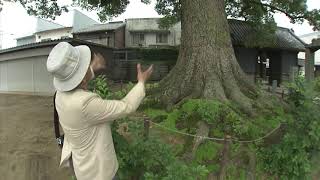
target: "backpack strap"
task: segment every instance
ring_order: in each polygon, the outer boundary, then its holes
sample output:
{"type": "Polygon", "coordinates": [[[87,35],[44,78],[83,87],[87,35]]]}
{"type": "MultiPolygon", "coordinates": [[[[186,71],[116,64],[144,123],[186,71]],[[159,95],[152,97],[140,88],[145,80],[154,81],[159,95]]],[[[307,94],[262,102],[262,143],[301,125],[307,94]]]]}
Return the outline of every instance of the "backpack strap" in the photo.
{"type": "Polygon", "coordinates": [[[56,108],[56,106],[55,101],[57,92],[55,92],[53,100],[54,110],[54,124],[55,136],[58,144],[62,149],[63,143],[64,136],[62,135],[60,135],[60,131],[59,118],[56,108]]]}

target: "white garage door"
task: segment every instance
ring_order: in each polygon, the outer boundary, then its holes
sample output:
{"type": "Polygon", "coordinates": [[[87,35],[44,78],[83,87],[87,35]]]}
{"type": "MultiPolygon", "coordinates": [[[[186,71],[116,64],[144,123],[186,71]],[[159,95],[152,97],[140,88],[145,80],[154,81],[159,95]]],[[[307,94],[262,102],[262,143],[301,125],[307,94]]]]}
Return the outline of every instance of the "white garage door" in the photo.
{"type": "Polygon", "coordinates": [[[0,62],[0,91],[8,91],[7,82],[7,62],[0,62]]]}
{"type": "Polygon", "coordinates": [[[52,75],[47,72],[46,65],[47,56],[41,56],[43,57],[39,57],[33,60],[34,69],[33,73],[34,81],[34,91],[37,92],[54,92],[53,82],[53,78],[52,75]]]}
{"type": "Polygon", "coordinates": [[[11,91],[20,91],[33,92],[32,77],[32,60],[28,59],[22,59],[20,60],[12,60],[8,61],[8,78],[7,76],[8,82],[8,90],[11,91]]]}
{"type": "Polygon", "coordinates": [[[52,80],[52,75],[49,74],[46,69],[46,62],[47,56],[39,56],[35,57],[24,58],[17,60],[12,60],[0,62],[0,91],[19,92],[28,92],[38,94],[52,94],[54,91],[52,80]]]}

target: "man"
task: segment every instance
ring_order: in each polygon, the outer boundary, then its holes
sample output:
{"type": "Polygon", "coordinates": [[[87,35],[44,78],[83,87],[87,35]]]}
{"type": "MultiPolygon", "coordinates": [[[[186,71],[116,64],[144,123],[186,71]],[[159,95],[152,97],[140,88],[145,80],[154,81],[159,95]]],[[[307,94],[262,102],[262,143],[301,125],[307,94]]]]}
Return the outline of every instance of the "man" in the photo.
{"type": "Polygon", "coordinates": [[[101,55],[93,53],[88,46],[83,45],[74,47],[66,42],[61,42],[54,47],[50,53],[47,62],[47,69],[54,77],[53,83],[57,91],[55,103],[61,125],[64,132],[64,143],[62,151],[60,166],[65,166],[71,156],[75,174],[78,180],[112,180],[116,174],[118,167],[118,163],[114,148],[111,131],[111,123],[117,119],[128,115],[137,109],[145,95],[145,83],[152,74],[153,68],[151,65],[145,72],[142,72],[140,64],[137,65],[137,76],[138,82],[134,88],[121,100],[104,100],[94,93],[87,91],[87,87],[90,80],[94,78],[94,73],[105,68],[105,62],[101,55]]]}

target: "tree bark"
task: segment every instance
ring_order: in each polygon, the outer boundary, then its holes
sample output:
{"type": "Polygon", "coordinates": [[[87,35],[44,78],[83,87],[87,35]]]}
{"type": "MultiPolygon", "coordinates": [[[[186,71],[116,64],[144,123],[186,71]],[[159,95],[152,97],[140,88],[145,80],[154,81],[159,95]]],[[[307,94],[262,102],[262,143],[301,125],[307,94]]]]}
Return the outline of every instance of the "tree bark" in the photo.
{"type": "Polygon", "coordinates": [[[177,103],[186,98],[194,98],[217,99],[223,101],[233,101],[239,104],[246,109],[251,109],[251,100],[256,94],[255,86],[251,83],[241,69],[235,57],[230,35],[229,26],[226,15],[224,0],[181,0],[182,12],[182,18],[181,22],[182,28],[180,52],[178,58],[176,66],[171,71],[160,83],[161,95],[161,100],[169,106],[177,103]]]}
{"type": "MultiPolygon", "coordinates": [[[[205,122],[201,121],[200,120],[197,124],[198,127],[196,135],[199,136],[203,137],[207,137],[209,136],[209,132],[210,128],[209,127],[205,122]]],[[[195,138],[193,144],[192,152],[193,156],[196,154],[196,151],[198,148],[205,140],[204,138],[195,138]]]]}

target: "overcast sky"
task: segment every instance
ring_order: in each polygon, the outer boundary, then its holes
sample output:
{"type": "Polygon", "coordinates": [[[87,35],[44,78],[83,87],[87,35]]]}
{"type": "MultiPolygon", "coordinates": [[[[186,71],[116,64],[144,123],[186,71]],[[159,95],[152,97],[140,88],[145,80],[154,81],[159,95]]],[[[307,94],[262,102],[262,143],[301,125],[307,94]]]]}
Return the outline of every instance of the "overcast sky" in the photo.
{"type": "MultiPolygon", "coordinates": [[[[12,3],[4,2],[3,10],[0,14],[1,14],[0,29],[3,33],[2,42],[2,46],[5,48],[15,46],[15,38],[24,36],[32,34],[35,30],[35,18],[28,15],[19,3],[12,3]]],[[[114,21],[123,20],[127,18],[136,18],[157,17],[161,17],[154,11],[155,0],[152,0],[152,5],[146,5],[140,2],[142,0],[130,0],[130,3],[127,8],[125,13],[116,18],[113,19],[114,21]]],[[[281,14],[276,14],[275,19],[278,25],[279,26],[293,29],[297,35],[307,34],[313,32],[312,28],[306,22],[302,24],[291,24],[289,20],[285,15],[281,14]]],[[[70,26],[72,21],[72,13],[65,13],[56,18],[55,22],[65,26],[70,26]]],[[[319,0],[308,0],[308,5],[309,9],[320,9],[320,5],[319,0]]],[[[98,17],[95,12],[89,12],[76,8],[93,19],[98,21],[98,17]]],[[[68,4],[72,2],[72,0],[57,0],[62,4],[68,4]]]]}

